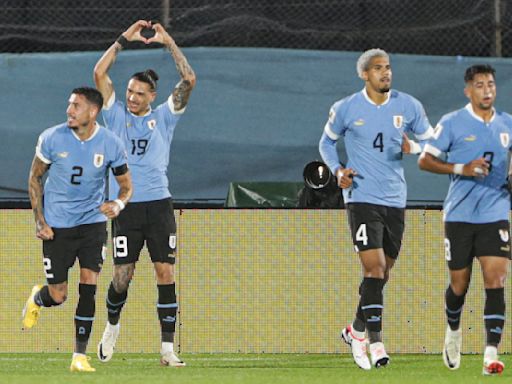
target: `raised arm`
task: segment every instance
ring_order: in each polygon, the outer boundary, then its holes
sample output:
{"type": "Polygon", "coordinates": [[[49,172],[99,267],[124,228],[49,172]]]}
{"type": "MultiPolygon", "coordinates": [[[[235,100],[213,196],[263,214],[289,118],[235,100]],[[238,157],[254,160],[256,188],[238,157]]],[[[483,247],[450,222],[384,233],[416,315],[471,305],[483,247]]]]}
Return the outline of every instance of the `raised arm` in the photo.
{"type": "Polygon", "coordinates": [[[174,60],[176,67],[181,79],[176,86],[172,94],[172,98],[175,110],[178,111],[186,107],[191,93],[196,83],[196,77],[194,72],[183,53],[176,44],[173,38],[168,33],[162,25],[157,23],[158,24],[153,24],[151,28],[155,30],[155,35],[146,42],[151,43],[156,42],[165,45],[168,50],[171,54],[174,60]]]}
{"type": "Polygon", "coordinates": [[[141,35],[142,29],[151,27],[150,22],[143,20],[139,20],[130,26],[107,50],[95,65],[94,72],[94,80],[96,87],[102,94],[104,101],[104,106],[106,106],[114,91],[114,89],[112,81],[108,74],[108,72],[115,61],[119,52],[124,48],[123,44],[133,41],[141,41],[148,44],[148,40],[141,35]]]}
{"type": "Polygon", "coordinates": [[[36,236],[43,240],[52,240],[54,235],[52,228],[46,223],[43,212],[43,190],[42,178],[49,168],[49,165],[40,160],[37,156],[34,156],[29,177],[29,195],[36,225],[36,236]]]}

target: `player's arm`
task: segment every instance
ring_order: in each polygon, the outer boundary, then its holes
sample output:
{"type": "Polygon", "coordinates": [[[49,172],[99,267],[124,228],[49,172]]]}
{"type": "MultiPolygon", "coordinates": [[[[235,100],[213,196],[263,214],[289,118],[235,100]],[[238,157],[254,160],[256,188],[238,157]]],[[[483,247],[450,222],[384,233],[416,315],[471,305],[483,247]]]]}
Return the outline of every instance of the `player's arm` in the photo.
{"type": "Polygon", "coordinates": [[[131,175],[125,163],[124,165],[113,169],[113,172],[120,189],[118,195],[116,199],[112,201],[107,201],[101,205],[100,210],[102,213],[110,219],[117,217],[122,210],[123,210],[130,199],[133,193],[132,181],[131,180],[131,175]]]}
{"type": "Polygon", "coordinates": [[[47,164],[41,160],[36,155],[33,160],[29,176],[29,195],[36,225],[36,236],[43,240],[52,240],[54,235],[52,228],[46,223],[43,212],[43,192],[44,190],[42,182],[42,178],[49,168],[49,164],[47,164]]]}
{"type": "Polygon", "coordinates": [[[183,53],[172,38],[161,24],[157,23],[152,25],[151,29],[155,30],[155,34],[152,38],[148,39],[148,43],[152,43],[154,42],[162,44],[166,47],[172,56],[181,79],[176,86],[172,94],[172,99],[175,111],[179,111],[186,107],[191,93],[196,83],[196,77],[194,72],[183,53]]]}
{"type": "Polygon", "coordinates": [[[94,80],[96,87],[102,95],[104,100],[104,106],[106,107],[114,91],[113,83],[108,74],[108,72],[115,61],[119,52],[123,49],[128,42],[135,41],[141,41],[147,43],[148,40],[141,35],[142,28],[150,28],[150,23],[144,20],[139,20],[130,26],[107,50],[95,65],[94,72],[94,80]]]}
{"type": "Polygon", "coordinates": [[[489,173],[489,163],[483,158],[477,159],[465,164],[458,164],[445,162],[438,158],[439,154],[436,148],[428,144],[427,143],[424,150],[420,156],[418,162],[420,169],[434,173],[441,174],[455,174],[472,177],[479,176],[487,176],[489,173]]]}

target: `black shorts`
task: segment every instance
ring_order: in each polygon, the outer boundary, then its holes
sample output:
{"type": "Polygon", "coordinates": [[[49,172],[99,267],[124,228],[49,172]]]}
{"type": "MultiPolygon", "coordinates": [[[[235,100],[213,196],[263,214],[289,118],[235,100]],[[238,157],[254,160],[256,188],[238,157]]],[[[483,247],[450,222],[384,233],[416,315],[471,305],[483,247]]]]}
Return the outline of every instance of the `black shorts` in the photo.
{"type": "Polygon", "coordinates": [[[175,254],[177,241],[176,232],[176,225],[172,200],[170,198],[161,200],[145,202],[129,203],[116,219],[113,220],[113,225],[114,263],[115,265],[134,263],[138,261],[142,249],[145,243],[146,243],[152,262],[163,262],[173,264],[175,263],[175,254]]]}
{"type": "Polygon", "coordinates": [[[350,203],[346,205],[353,242],[356,252],[372,249],[377,249],[382,248],[386,256],[396,259],[399,253],[405,226],[404,221],[405,213],[405,209],[365,203],[350,203]]]}
{"type": "Polygon", "coordinates": [[[86,268],[96,272],[100,272],[102,267],[105,256],[107,236],[106,226],[106,222],[99,222],[101,223],[85,224],[70,228],[53,228],[54,236],[53,240],[47,240],[43,241],[43,261],[45,274],[49,284],[57,284],[62,283],[68,280],[68,271],[74,264],[77,257],[79,260],[80,268],[86,268]]]}
{"type": "Polygon", "coordinates": [[[511,258],[510,246],[509,223],[507,220],[490,223],[476,224],[461,222],[445,222],[445,256],[450,270],[457,270],[465,268],[472,264],[474,257],[487,256],[495,256],[511,258]]]}

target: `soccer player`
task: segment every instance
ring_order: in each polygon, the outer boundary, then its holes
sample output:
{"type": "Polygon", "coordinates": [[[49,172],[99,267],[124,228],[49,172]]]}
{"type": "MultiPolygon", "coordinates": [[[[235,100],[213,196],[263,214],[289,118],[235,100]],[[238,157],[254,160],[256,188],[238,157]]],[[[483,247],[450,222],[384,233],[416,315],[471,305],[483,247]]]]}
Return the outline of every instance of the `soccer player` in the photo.
{"type": "Polygon", "coordinates": [[[505,308],[504,287],[511,258],[509,232],[510,192],[507,186],[508,154],[512,146],[512,116],[495,110],[493,106],[496,96],[495,71],[490,65],[475,65],[467,68],[464,76],[465,86],[464,92],[469,101],[465,107],[443,116],[436,128],[434,137],[425,147],[419,159],[420,168],[437,174],[449,174],[451,182],[444,205],[445,239],[445,253],[451,281],[445,292],[445,309],[448,323],[443,351],[443,361],[448,368],[454,370],[460,367],[462,336],[460,322],[466,294],[470,284],[473,260],[477,258],[481,266],[486,296],[484,311],[484,321],[486,333],[486,345],[484,353],[483,374],[490,375],[503,372],[504,364],[499,360],[497,351],[502,335],[505,319],[505,308]],[[447,155],[446,161],[441,159],[443,153],[447,155]]]}
{"type": "Polygon", "coordinates": [[[36,324],[42,307],[50,307],[60,305],[66,300],[68,288],[68,271],[78,257],[80,265],[79,299],[75,315],[75,345],[70,371],[94,372],[85,355],[95,313],[95,295],[98,276],[103,263],[107,218],[115,218],[127,203],[132,193],[131,180],[127,165],[127,157],[122,141],[95,121],[102,107],[103,98],[95,88],[75,88],[71,94],[67,111],[67,122],[45,130],[39,137],[29,177],[29,193],[36,223],[36,236],[43,240],[43,265],[48,284],[34,286],[23,311],[23,327],[28,330],[36,324]],[[119,186],[115,200],[105,202],[106,176],[110,167],[119,186]],[[48,172],[48,176],[43,188],[42,181],[43,175],[48,172]]]}
{"type": "Polygon", "coordinates": [[[173,347],[178,304],[176,300],[174,271],[176,244],[176,227],[171,196],[168,187],[167,171],[171,143],[175,127],[184,111],[196,81],[195,73],[173,39],[160,24],[139,20],[129,27],[103,55],[94,68],[95,83],[105,100],[103,115],[106,126],[123,140],[128,152],[128,160],[134,183],[133,203],[113,222],[114,266],[113,279],[109,287],[106,302],[108,313],[108,321],[97,351],[100,360],[105,363],[111,359],[120,330],[119,319],[142,247],[146,243],[153,263],[158,291],[157,311],[161,328],[161,364],[175,367],[186,366],[176,355],[173,347]],[[172,56],[181,79],[167,100],[154,109],[150,106],[156,97],[158,76],[152,69],[135,73],[129,80],[126,92],[126,104],[116,99],[113,85],[108,73],[120,50],[133,41],[163,44],[172,56]],[[140,33],[145,29],[152,29],[156,34],[148,40],[140,33]]]}
{"type": "Polygon", "coordinates": [[[377,368],[387,365],[390,361],[382,340],[383,289],[399,253],[404,227],[404,214],[406,202],[406,185],[402,163],[403,153],[421,153],[421,145],[407,137],[406,133],[412,132],[420,142],[428,139],[433,131],[420,102],[407,94],[391,89],[392,73],[388,54],[380,49],[370,49],[362,54],[357,61],[357,73],[365,83],[363,90],[338,101],[331,108],[319,145],[321,156],[337,179],[338,185],[343,191],[354,247],[359,256],[363,271],[363,278],[359,288],[360,298],[354,321],[342,330],[341,336],[343,341],[350,345],[355,363],[362,369],[369,370],[372,365],[377,368]],[[346,168],[341,166],[336,149],[336,142],[343,135],[348,160],[346,168]],[[368,358],[366,330],[368,334],[371,363],[368,358]]]}

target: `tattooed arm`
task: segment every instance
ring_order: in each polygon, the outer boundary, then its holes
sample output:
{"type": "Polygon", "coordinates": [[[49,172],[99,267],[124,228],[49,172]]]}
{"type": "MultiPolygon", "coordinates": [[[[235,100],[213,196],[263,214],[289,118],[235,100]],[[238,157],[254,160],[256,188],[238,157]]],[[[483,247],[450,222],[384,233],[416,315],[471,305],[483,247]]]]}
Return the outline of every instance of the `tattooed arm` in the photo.
{"type": "Polygon", "coordinates": [[[36,236],[43,240],[52,240],[54,235],[52,228],[46,223],[43,213],[43,191],[42,178],[48,169],[49,165],[40,160],[37,156],[34,156],[29,177],[29,195],[36,225],[36,236]]]}
{"type": "Polygon", "coordinates": [[[196,77],[194,72],[183,53],[176,44],[174,40],[167,32],[161,24],[153,24],[151,28],[157,33],[146,42],[151,43],[156,42],[165,45],[172,56],[181,79],[176,86],[172,94],[174,107],[176,111],[182,110],[187,104],[191,93],[196,83],[196,77]]]}
{"type": "MultiPolygon", "coordinates": [[[[108,75],[108,72],[115,61],[119,52],[124,48],[119,41],[115,41],[107,50],[95,65],[94,72],[94,80],[97,88],[103,96],[104,102],[104,106],[106,106],[114,91],[112,80],[108,75]]],[[[133,41],[141,41],[147,44],[148,40],[141,35],[141,31],[145,28],[150,28],[151,24],[144,20],[139,20],[129,27],[122,35],[128,42],[133,41]]]]}

